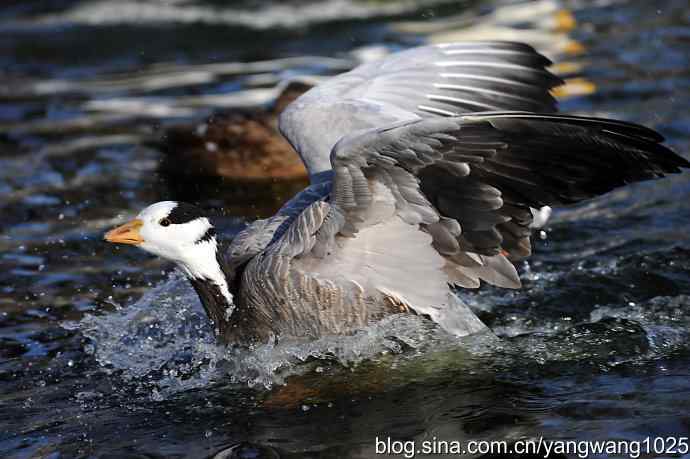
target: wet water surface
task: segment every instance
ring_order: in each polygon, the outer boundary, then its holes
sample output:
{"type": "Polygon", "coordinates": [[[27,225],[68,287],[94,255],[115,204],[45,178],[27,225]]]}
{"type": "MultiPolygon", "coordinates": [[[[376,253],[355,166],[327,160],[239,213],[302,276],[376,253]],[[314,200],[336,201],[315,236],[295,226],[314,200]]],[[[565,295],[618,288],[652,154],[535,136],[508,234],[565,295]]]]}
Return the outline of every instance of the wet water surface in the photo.
{"type": "Polygon", "coordinates": [[[0,456],[21,458],[122,457],[375,457],[375,436],[409,440],[514,440],[527,438],[640,440],[648,436],[688,436],[690,427],[690,174],[630,186],[595,201],[559,211],[534,241],[534,256],[520,267],[524,288],[516,292],[486,287],[460,294],[498,335],[454,339],[416,317],[392,317],[351,337],[325,338],[309,345],[267,344],[247,351],[217,347],[195,293],[169,265],[137,251],[104,244],[102,232],[155,200],[178,199],[197,203],[218,215],[225,235],[231,237],[249,221],[271,213],[302,185],[302,181],[256,183],[171,173],[169,151],[161,147],[170,126],[189,125],[192,131],[218,110],[263,110],[274,101],[286,79],[334,75],[363,60],[418,43],[518,35],[548,54],[570,83],[560,106],[564,111],[636,121],[659,130],[678,153],[690,157],[690,15],[685,1],[534,2],[525,8],[500,2],[386,1],[327,0],[283,2],[243,1],[229,7],[218,1],[67,1],[9,2],[0,13],[0,209],[0,456]]]}

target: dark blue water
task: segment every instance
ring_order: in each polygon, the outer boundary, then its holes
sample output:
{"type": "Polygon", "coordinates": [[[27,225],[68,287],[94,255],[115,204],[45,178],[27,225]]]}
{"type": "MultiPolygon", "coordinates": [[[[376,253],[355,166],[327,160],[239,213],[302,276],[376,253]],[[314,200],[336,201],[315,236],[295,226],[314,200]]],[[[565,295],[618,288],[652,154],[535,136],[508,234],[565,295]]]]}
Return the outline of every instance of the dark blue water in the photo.
{"type": "Polygon", "coordinates": [[[230,353],[215,346],[194,293],[164,263],[133,250],[116,249],[101,242],[103,231],[153,201],[182,198],[218,210],[228,237],[247,221],[272,212],[296,188],[294,184],[263,185],[184,177],[160,167],[166,155],[159,146],[171,125],[188,124],[192,129],[215,111],[267,106],[275,97],[274,85],[289,77],[334,74],[369,56],[426,42],[518,34],[549,55],[572,85],[561,95],[563,111],[635,121],[659,130],[678,153],[690,158],[690,12],[685,1],[534,2],[516,9],[501,2],[440,2],[328,0],[277,2],[145,1],[6,1],[0,16],[0,456],[21,458],[122,457],[375,457],[375,436],[411,440],[513,440],[520,439],[639,440],[649,437],[686,437],[690,430],[690,174],[635,185],[574,208],[559,210],[535,243],[534,256],[519,269],[525,286],[520,292],[488,288],[462,294],[500,339],[455,342],[415,319],[385,322],[352,338],[326,339],[307,347],[283,348],[270,345],[245,353],[230,353]],[[577,22],[565,28],[562,10],[568,10],[577,22]],[[237,65],[261,61],[261,66],[237,65]]]}

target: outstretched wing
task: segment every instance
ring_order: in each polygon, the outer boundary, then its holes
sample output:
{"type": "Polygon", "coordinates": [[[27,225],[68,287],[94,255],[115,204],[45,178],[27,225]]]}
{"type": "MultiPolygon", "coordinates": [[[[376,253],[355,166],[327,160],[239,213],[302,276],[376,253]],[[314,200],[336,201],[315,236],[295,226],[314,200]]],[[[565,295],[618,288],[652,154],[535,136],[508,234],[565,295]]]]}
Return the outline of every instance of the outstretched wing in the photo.
{"type": "Polygon", "coordinates": [[[477,287],[481,280],[503,287],[519,287],[519,278],[510,260],[530,255],[529,229],[533,208],[578,202],[631,182],[661,176],[690,164],[660,144],[662,138],[655,132],[633,124],[599,119],[554,115],[556,103],[548,91],[562,81],[544,69],[550,62],[525,44],[497,42],[477,42],[415,48],[360,67],[313,89],[292,103],[280,117],[280,129],[303,158],[313,181],[332,186],[329,198],[316,200],[284,223],[285,232],[272,249],[293,260],[292,267],[315,283],[309,292],[320,292],[319,305],[343,300],[343,296],[323,292],[342,292],[346,301],[358,304],[376,296],[429,316],[450,331],[464,335],[483,327],[467,308],[454,303],[444,287],[448,281],[466,287],[477,287]]]}
{"type": "Polygon", "coordinates": [[[563,82],[545,69],[551,62],[526,44],[506,42],[465,42],[415,48],[392,55],[380,61],[369,63],[331,79],[306,93],[291,104],[280,116],[280,130],[300,154],[311,176],[330,169],[330,153],[333,147],[342,137],[358,130],[386,126],[398,121],[492,110],[515,110],[547,113],[556,112],[556,102],[548,90],[563,82]]]}
{"type": "Polygon", "coordinates": [[[525,256],[529,254],[529,233],[526,227],[531,219],[530,207],[573,203],[596,196],[628,183],[657,177],[676,172],[690,164],[660,143],[663,139],[654,131],[630,123],[582,117],[509,112],[417,120],[351,134],[337,143],[332,152],[333,179],[330,200],[313,204],[294,222],[286,244],[306,269],[328,278],[357,279],[402,301],[421,314],[428,314],[441,323],[447,318],[432,302],[439,299],[420,294],[431,281],[437,290],[439,273],[444,273],[443,281],[476,288],[481,280],[504,287],[519,287],[519,279],[508,255],[525,256]]]}

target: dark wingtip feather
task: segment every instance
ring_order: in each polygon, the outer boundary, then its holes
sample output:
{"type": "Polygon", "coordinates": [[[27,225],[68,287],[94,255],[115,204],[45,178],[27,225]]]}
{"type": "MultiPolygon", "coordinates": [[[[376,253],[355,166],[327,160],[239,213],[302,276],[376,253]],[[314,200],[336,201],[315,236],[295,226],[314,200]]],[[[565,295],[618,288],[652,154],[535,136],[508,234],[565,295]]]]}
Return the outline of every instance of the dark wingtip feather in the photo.
{"type": "Polygon", "coordinates": [[[473,174],[485,175],[485,179],[520,202],[531,206],[575,203],[607,192],[633,182],[663,177],[667,174],[683,172],[683,168],[690,168],[690,162],[661,143],[664,137],[652,129],[622,121],[566,115],[543,114],[526,112],[484,112],[462,116],[464,134],[478,136],[483,130],[485,138],[504,142],[510,147],[504,153],[491,158],[474,170],[473,174]]]}
{"type": "MultiPolygon", "coordinates": [[[[620,139],[621,141],[646,152],[652,155],[649,159],[654,159],[654,164],[662,167],[663,173],[677,173],[682,172],[682,168],[690,168],[690,162],[667,146],[661,143],[665,139],[661,135],[650,129],[646,128],[647,130],[657,134],[657,138],[653,140],[647,137],[632,136],[628,133],[624,132],[614,131],[607,129],[602,130],[602,133],[620,139]]],[[[641,126],[634,125],[638,127],[643,127],[641,126]]]]}
{"type": "Polygon", "coordinates": [[[500,112],[477,112],[466,116],[469,117],[475,117],[479,120],[504,119],[544,121],[550,121],[558,123],[579,125],[585,127],[597,127],[602,130],[610,129],[615,132],[624,133],[659,143],[665,140],[663,136],[656,131],[641,125],[624,121],[594,117],[590,117],[562,114],[539,113],[529,112],[504,111],[500,112]]]}
{"type": "MultiPolygon", "coordinates": [[[[565,126],[570,125],[579,126],[619,140],[654,154],[654,159],[660,164],[670,168],[664,172],[681,172],[680,168],[690,168],[690,162],[667,146],[662,144],[665,139],[660,133],[650,128],[630,122],[602,118],[560,114],[543,114],[527,112],[484,112],[470,114],[465,117],[476,121],[513,120],[523,120],[528,121],[527,126],[531,126],[537,134],[543,127],[543,123],[554,123],[565,126]]],[[[500,126],[500,130],[516,132],[525,128],[525,124],[518,124],[512,130],[510,122],[500,126]]]]}

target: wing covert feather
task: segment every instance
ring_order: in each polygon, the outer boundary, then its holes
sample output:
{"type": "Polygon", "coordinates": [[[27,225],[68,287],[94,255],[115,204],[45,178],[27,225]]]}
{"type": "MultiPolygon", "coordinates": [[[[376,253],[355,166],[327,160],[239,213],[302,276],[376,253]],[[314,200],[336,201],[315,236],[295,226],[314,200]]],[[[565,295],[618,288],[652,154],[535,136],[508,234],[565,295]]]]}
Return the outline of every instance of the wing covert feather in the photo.
{"type": "Polygon", "coordinates": [[[523,110],[551,113],[556,111],[556,102],[550,92],[553,87],[562,84],[562,80],[545,70],[551,62],[527,44],[495,41],[478,41],[418,47],[393,54],[379,61],[364,64],[351,71],[332,78],[301,96],[282,113],[279,120],[280,130],[298,152],[311,175],[330,169],[329,155],[334,145],[343,137],[355,131],[386,126],[396,122],[436,116],[451,116],[478,111],[497,110],[523,110]]]}

